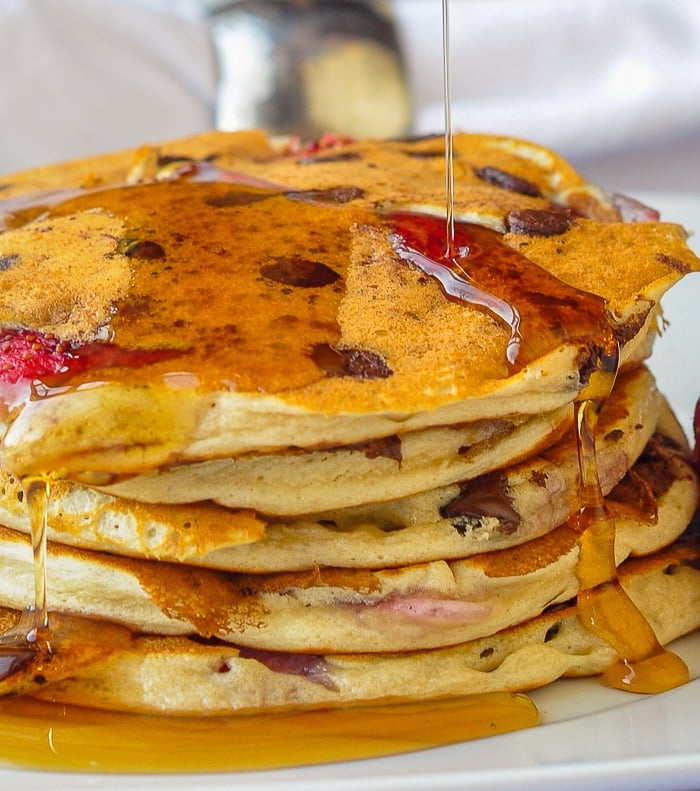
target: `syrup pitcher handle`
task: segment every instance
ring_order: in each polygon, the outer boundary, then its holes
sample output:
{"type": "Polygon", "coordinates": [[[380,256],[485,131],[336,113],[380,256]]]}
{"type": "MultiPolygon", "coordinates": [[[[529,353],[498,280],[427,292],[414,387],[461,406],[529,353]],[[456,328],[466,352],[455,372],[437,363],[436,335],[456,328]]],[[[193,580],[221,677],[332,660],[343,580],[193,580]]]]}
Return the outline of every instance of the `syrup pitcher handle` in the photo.
{"type": "Polygon", "coordinates": [[[398,137],[410,133],[412,118],[411,98],[400,44],[388,4],[358,0],[236,0],[214,9],[211,15],[212,37],[219,70],[217,96],[216,127],[223,130],[262,128],[275,135],[295,135],[304,140],[314,140],[326,133],[362,138],[398,137]]]}

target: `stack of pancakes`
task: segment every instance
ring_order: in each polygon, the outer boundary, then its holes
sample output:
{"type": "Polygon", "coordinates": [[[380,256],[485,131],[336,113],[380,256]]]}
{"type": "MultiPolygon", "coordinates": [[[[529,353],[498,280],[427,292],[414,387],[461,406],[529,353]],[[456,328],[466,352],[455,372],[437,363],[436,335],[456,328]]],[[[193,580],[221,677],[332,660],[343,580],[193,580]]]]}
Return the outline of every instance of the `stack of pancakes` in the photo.
{"type": "Polygon", "coordinates": [[[600,587],[618,580],[663,644],[700,626],[700,549],[686,530],[698,505],[698,483],[687,441],[644,363],[662,321],[659,299],[683,275],[700,268],[681,227],[661,221],[652,209],[590,185],[556,154],[527,142],[484,135],[455,136],[456,231],[451,241],[444,218],[445,165],[441,138],[356,143],[329,138],[309,147],[249,133],[216,133],[8,176],[0,186],[0,391],[3,395],[0,508],[0,630],[11,629],[30,602],[35,578],[30,530],[44,515],[28,493],[39,479],[49,484],[47,577],[52,650],[13,664],[0,681],[0,692],[123,710],[213,713],[337,705],[534,688],[561,676],[599,674],[618,658],[614,647],[590,630],[577,610],[585,496],[580,454],[594,459],[607,514],[615,524],[614,561],[600,587]],[[586,453],[576,415],[587,401],[596,409],[593,443],[586,453]]]}

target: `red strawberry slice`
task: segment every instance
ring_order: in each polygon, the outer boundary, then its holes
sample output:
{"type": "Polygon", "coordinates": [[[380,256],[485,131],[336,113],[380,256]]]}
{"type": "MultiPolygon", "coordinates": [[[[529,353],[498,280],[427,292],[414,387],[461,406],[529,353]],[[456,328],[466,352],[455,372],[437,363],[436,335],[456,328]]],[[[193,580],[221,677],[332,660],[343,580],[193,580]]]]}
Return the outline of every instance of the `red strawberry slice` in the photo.
{"type": "Polygon", "coordinates": [[[693,457],[696,469],[700,475],[700,399],[698,399],[695,407],[693,427],[694,431],[695,445],[693,457]]]}
{"type": "Polygon", "coordinates": [[[0,336],[0,382],[15,384],[22,379],[35,379],[48,374],[55,374],[65,370],[71,357],[68,347],[57,338],[26,330],[4,331],[0,336]]]}

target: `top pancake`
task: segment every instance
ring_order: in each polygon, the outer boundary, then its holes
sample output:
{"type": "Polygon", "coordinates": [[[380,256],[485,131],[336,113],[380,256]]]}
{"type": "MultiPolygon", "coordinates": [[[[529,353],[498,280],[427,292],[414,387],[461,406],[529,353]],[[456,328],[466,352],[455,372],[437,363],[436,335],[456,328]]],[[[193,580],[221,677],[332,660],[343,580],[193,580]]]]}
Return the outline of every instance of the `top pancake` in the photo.
{"type": "MultiPolygon", "coordinates": [[[[19,475],[56,470],[95,484],[168,464],[298,447],[313,448],[361,441],[431,426],[548,411],[572,401],[586,384],[599,353],[620,340],[623,364],[639,361],[648,351],[660,295],[683,274],[699,267],[680,227],[656,221],[646,209],[591,187],[554,153],[523,142],[480,135],[456,136],[456,209],[470,253],[462,260],[478,293],[462,300],[447,299],[436,279],[405,256],[407,246],[436,254],[396,210],[413,209],[435,215],[443,212],[444,170],[440,140],[369,142],[298,152],[280,149],[258,133],[214,133],[159,146],[24,173],[4,179],[4,231],[0,237],[0,324],[4,329],[3,372],[8,427],[2,464],[19,475]],[[512,327],[494,314],[513,308],[520,314],[520,345],[514,353],[512,327]],[[26,404],[31,380],[34,398],[26,404]]],[[[445,224],[438,220],[428,233],[442,235],[445,224]]],[[[439,277],[449,270],[438,260],[439,277]]]]}

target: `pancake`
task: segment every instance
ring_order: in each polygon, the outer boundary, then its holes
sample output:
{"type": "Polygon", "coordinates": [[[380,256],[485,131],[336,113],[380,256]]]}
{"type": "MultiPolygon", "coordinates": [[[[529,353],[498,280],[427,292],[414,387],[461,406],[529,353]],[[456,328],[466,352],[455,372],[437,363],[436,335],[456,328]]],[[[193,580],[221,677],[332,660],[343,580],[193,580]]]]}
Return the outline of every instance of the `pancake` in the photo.
{"type": "MultiPolygon", "coordinates": [[[[461,557],[520,544],[552,530],[576,512],[579,471],[575,434],[571,426],[563,439],[516,464],[503,466],[508,456],[499,441],[490,455],[499,459],[498,471],[405,497],[378,501],[368,496],[372,487],[357,486],[367,502],[357,506],[282,520],[279,511],[272,516],[241,509],[218,508],[210,503],[192,503],[185,508],[125,499],[69,481],[57,481],[52,485],[48,533],[50,540],[114,553],[257,573],[311,569],[317,566],[374,568],[461,557]]],[[[622,377],[600,412],[597,429],[598,472],[603,492],[607,493],[622,479],[651,438],[661,413],[665,416],[665,436],[683,443],[682,433],[657,390],[648,368],[640,367],[622,377]]],[[[0,470],[0,523],[27,533],[30,529],[29,514],[20,499],[21,482],[0,470]]],[[[379,479],[384,488],[393,488],[405,462],[402,458],[384,458],[393,466],[379,479]]],[[[269,474],[258,484],[293,497],[288,480],[269,474]]],[[[170,498],[188,499],[177,495],[176,481],[188,468],[159,472],[170,477],[170,498]]],[[[333,487],[342,486],[334,467],[333,487]]],[[[667,454],[675,452],[663,447],[658,452],[667,454]]],[[[211,478],[213,463],[206,463],[211,478]]],[[[469,457],[475,456],[472,446],[468,448],[469,457]]],[[[483,466],[483,455],[474,457],[483,466]]]]}
{"type": "Polygon", "coordinates": [[[167,675],[173,674],[161,711],[217,713],[422,698],[489,690],[525,690],[564,675],[605,672],[618,657],[645,675],[646,661],[663,664],[650,686],[660,691],[688,679],[684,663],[656,647],[650,624],[664,643],[697,627],[697,549],[685,532],[698,506],[699,488],[687,441],[644,364],[663,322],[659,299],[684,275],[700,268],[682,229],[636,201],[592,186],[555,153],[523,141],[485,135],[455,136],[455,238],[446,240],[442,139],[350,142],[326,139],[311,147],[248,132],[211,134],[16,174],[3,179],[0,226],[0,624],[14,621],[47,576],[48,624],[25,621],[0,638],[0,694],[28,693],[83,705],[153,711],[167,675]],[[640,611],[626,598],[617,577],[633,591],[640,611]]]}
{"type": "MultiPolygon", "coordinates": [[[[190,565],[145,561],[51,545],[47,560],[53,606],[60,611],[119,622],[136,631],[163,634],[198,634],[256,648],[297,652],[350,652],[403,651],[437,647],[478,638],[533,618],[549,606],[572,599],[579,589],[577,570],[581,530],[574,519],[543,536],[509,549],[497,550],[450,562],[442,560],[402,567],[371,570],[363,568],[314,568],[308,571],[271,574],[223,573],[190,565]]],[[[617,512],[615,542],[617,564],[631,555],[649,554],[671,542],[685,530],[698,504],[698,482],[689,463],[674,445],[660,458],[664,442],[660,434],[656,442],[653,490],[641,487],[647,498],[623,493],[609,502],[613,512],[617,512]]],[[[0,583],[0,605],[19,609],[31,584],[33,569],[31,545],[25,536],[0,527],[0,554],[5,578],[0,583]]],[[[644,478],[645,470],[633,471],[634,483],[644,478]]]]}
{"type": "MultiPolygon", "coordinates": [[[[413,209],[418,185],[424,211],[439,213],[444,172],[433,142],[359,143],[313,156],[277,153],[272,145],[251,148],[251,136],[221,135],[202,161],[187,159],[179,170],[168,163],[164,176],[129,178],[128,156],[145,163],[145,152],[127,153],[119,187],[109,161],[104,182],[97,171],[82,190],[87,164],[60,167],[9,179],[2,246],[0,319],[6,328],[5,376],[11,405],[26,400],[27,354],[47,385],[8,420],[2,451],[4,466],[21,476],[60,469],[70,477],[100,484],[165,466],[296,448],[347,445],[423,429],[514,415],[543,415],[572,402],[586,387],[597,360],[620,342],[622,365],[631,365],[646,355],[656,330],[658,299],[669,286],[698,265],[680,227],[656,221],[626,222],[614,200],[588,186],[555,156],[536,147],[481,135],[456,137],[457,211],[473,254],[466,263],[480,287],[464,299],[446,299],[438,281],[407,260],[407,248],[435,229],[424,214],[417,230],[397,209],[413,209]],[[28,183],[54,184],[60,177],[64,191],[16,194],[28,183]],[[525,195],[521,182],[493,181],[496,173],[516,172],[531,187],[525,195]],[[512,302],[521,320],[517,334],[507,319],[512,302]],[[186,304],[198,321],[180,317],[186,304]],[[30,344],[22,331],[36,334],[30,344]]],[[[186,158],[205,143],[185,140],[162,149],[186,158]]]]}
{"type": "MultiPolygon", "coordinates": [[[[288,655],[278,652],[253,652],[217,642],[205,643],[183,637],[134,636],[127,630],[96,622],[61,617],[55,633],[61,642],[56,661],[45,664],[40,680],[31,667],[0,682],[0,694],[29,693],[46,700],[99,708],[182,715],[209,715],[375,703],[388,703],[501,691],[521,691],[537,688],[564,676],[575,677],[601,674],[617,659],[612,647],[583,626],[574,604],[556,607],[527,622],[481,639],[442,649],[391,654],[288,655]],[[76,639],[76,635],[90,635],[93,640],[76,639]],[[187,679],[187,684],[172,683],[177,679],[187,679]]],[[[694,541],[680,541],[648,557],[624,561],[619,570],[620,583],[652,627],[661,645],[700,627],[700,556],[694,541]]],[[[18,613],[0,610],[0,625],[13,623],[18,613]]]]}

